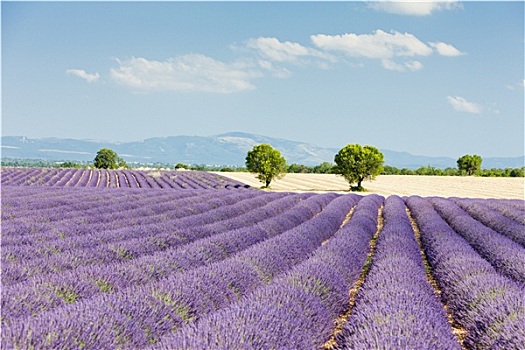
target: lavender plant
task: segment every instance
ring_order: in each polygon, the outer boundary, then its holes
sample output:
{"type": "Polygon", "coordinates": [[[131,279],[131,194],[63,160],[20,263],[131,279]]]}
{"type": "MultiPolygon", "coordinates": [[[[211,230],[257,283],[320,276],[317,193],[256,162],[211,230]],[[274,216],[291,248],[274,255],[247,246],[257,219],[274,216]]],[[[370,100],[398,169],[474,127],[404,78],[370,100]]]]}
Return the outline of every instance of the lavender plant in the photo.
{"type": "MultiPolygon", "coordinates": [[[[284,194],[274,194],[259,196],[248,199],[249,204],[241,201],[231,206],[223,206],[210,211],[176,220],[148,226],[142,225],[132,228],[119,229],[112,232],[99,232],[100,240],[89,239],[91,235],[76,236],[64,242],[52,243],[49,252],[35,257],[26,251],[31,247],[19,246],[8,247],[7,252],[9,258],[5,263],[8,268],[2,276],[4,285],[22,281],[30,276],[73,269],[81,265],[85,266],[110,262],[116,260],[121,261],[152,253],[159,249],[159,245],[164,245],[165,248],[179,245],[230,229],[237,228],[250,223],[243,215],[253,209],[252,205],[262,205],[284,196],[284,194]],[[230,225],[224,224],[220,227],[220,221],[229,219],[230,225]],[[68,243],[71,249],[64,249],[68,243]],[[178,226],[178,230],[173,228],[178,226]]],[[[289,196],[285,205],[290,206],[292,203],[289,196]]],[[[281,208],[274,210],[275,215],[281,208]]],[[[42,249],[38,245],[36,249],[42,249]]]]}
{"type": "MultiPolygon", "coordinates": [[[[127,287],[149,283],[165,277],[225,259],[269,237],[265,231],[256,224],[248,227],[225,232],[187,244],[177,249],[158,250],[153,255],[147,255],[128,261],[112,261],[107,263],[80,267],[71,271],[37,275],[26,282],[4,287],[2,306],[4,313],[4,319],[33,314],[66,304],[70,301],[60,295],[65,289],[75,296],[75,301],[93,296],[99,293],[115,292],[127,287]]],[[[269,217],[263,222],[271,222],[279,219],[281,232],[272,232],[273,235],[279,234],[310,219],[321,210],[317,203],[322,200],[329,200],[332,195],[320,195],[305,199],[287,211],[281,206],[282,213],[275,217],[269,217]],[[300,222],[296,220],[300,214],[300,222]],[[289,218],[289,222],[284,221],[289,218]]],[[[288,199],[304,197],[304,195],[297,195],[283,198],[288,199]]]]}
{"type": "Polygon", "coordinates": [[[132,170],[67,169],[9,168],[11,169],[2,169],[1,185],[28,185],[70,187],[117,187],[132,188],[195,189],[231,189],[250,188],[240,182],[214,174],[202,171],[193,171],[186,173],[172,171],[152,172],[132,170]]]}
{"type": "Polygon", "coordinates": [[[415,196],[407,198],[406,202],[419,227],[423,244],[435,278],[442,293],[442,297],[454,316],[455,321],[467,331],[464,344],[467,348],[478,349],[520,349],[525,347],[525,310],[523,302],[525,298],[525,290],[510,279],[503,276],[499,273],[471,247],[467,241],[455,232],[437,212],[429,201],[415,196]]]}
{"type": "Polygon", "coordinates": [[[346,325],[338,336],[338,349],[389,349],[401,347],[411,349],[460,349],[460,345],[456,340],[448,323],[444,309],[427,280],[424,266],[411,224],[405,210],[404,202],[398,196],[391,196],[386,199],[383,213],[384,225],[377,241],[377,248],[368,274],[363,285],[359,290],[355,306],[346,325]]]}
{"type": "Polygon", "coordinates": [[[376,230],[377,211],[384,198],[373,195],[360,200],[350,221],[338,230],[334,236],[325,244],[316,249],[310,258],[290,270],[279,275],[268,285],[257,289],[229,307],[207,315],[197,322],[188,324],[173,334],[163,337],[160,342],[152,345],[150,349],[171,349],[175,348],[194,349],[212,348],[217,349],[245,348],[252,349],[320,349],[333,331],[333,320],[348,307],[348,290],[358,277],[366,259],[369,241],[376,230]],[[363,225],[363,219],[370,220],[370,225],[363,225]],[[343,261],[345,269],[338,266],[343,261]]]}
{"type": "MultiPolygon", "coordinates": [[[[139,348],[155,341],[169,330],[179,327],[219,308],[225,307],[265,283],[268,278],[283,272],[307,258],[315,247],[307,237],[308,233],[298,227],[253,246],[231,259],[176,275],[138,287],[132,287],[117,293],[100,295],[41,313],[32,318],[26,317],[17,318],[3,328],[2,342],[6,346],[34,346],[43,348],[74,347],[100,348],[106,346],[139,348]],[[84,324],[94,324],[87,329],[84,324]],[[278,260],[282,264],[273,264],[278,260]],[[98,305],[105,305],[102,310],[98,305]]],[[[349,210],[358,200],[358,196],[340,196],[329,203],[319,215],[307,222],[316,221],[321,222],[326,215],[339,222],[335,230],[340,226],[349,210]]],[[[334,232],[326,230],[325,237],[330,237],[334,232]]]]}
{"type": "Polygon", "coordinates": [[[508,200],[494,199],[487,199],[485,202],[487,206],[496,210],[503,214],[505,216],[525,226],[525,201],[521,200],[514,200],[506,199],[508,200]]]}
{"type": "Polygon", "coordinates": [[[431,200],[436,210],[454,230],[467,240],[472,247],[483,257],[489,261],[499,272],[519,283],[525,286],[525,248],[519,244],[484,225],[473,218],[456,204],[450,200],[442,198],[432,198],[431,200]]]}
{"type": "Polygon", "coordinates": [[[452,198],[453,201],[475,219],[485,225],[520,244],[525,248],[525,225],[519,223],[514,220],[503,215],[503,214],[487,205],[485,204],[486,200],[472,199],[457,199],[452,198]]]}

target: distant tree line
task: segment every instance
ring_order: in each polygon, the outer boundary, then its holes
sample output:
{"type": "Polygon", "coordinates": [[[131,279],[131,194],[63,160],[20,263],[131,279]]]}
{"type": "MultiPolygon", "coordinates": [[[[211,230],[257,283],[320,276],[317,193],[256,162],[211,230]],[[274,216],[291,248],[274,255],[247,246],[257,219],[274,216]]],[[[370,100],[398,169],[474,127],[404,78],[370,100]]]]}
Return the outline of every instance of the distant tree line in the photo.
{"type": "MultiPolygon", "coordinates": [[[[239,171],[246,172],[248,171],[245,166],[227,165],[229,166],[219,165],[193,164],[152,162],[126,162],[128,168],[139,168],[162,169],[180,169],[191,170],[212,171],[235,172],[239,171]]],[[[95,167],[93,162],[64,160],[60,161],[33,159],[26,159],[4,158],[1,161],[1,166],[8,167],[50,168],[81,168],[86,169],[95,167]]]]}
{"type": "MultiPolygon", "coordinates": [[[[457,162],[458,168],[448,167],[444,169],[429,165],[420,167],[416,169],[400,168],[393,166],[383,165],[380,175],[418,175],[451,176],[473,175],[485,177],[525,177],[525,166],[520,168],[501,168],[481,169],[481,157],[474,155],[466,155],[459,158],[457,162]]],[[[115,161],[115,166],[120,167],[126,166],[130,168],[173,169],[197,170],[204,171],[229,172],[249,172],[247,166],[228,166],[199,164],[169,163],[144,163],[140,162],[126,163],[120,157],[116,156],[115,161]]],[[[1,166],[8,167],[31,167],[54,168],[93,168],[95,161],[91,162],[65,161],[54,161],[35,159],[17,159],[3,158],[1,161],[1,166]]],[[[315,166],[311,166],[294,163],[285,166],[284,172],[287,173],[339,174],[337,165],[329,162],[324,162],[315,166]]]]}
{"type": "MultiPolygon", "coordinates": [[[[474,155],[464,155],[457,160],[458,168],[448,167],[444,169],[429,165],[420,167],[416,169],[400,168],[388,165],[384,165],[380,175],[422,175],[445,176],[455,176],[474,175],[484,177],[525,177],[525,166],[520,168],[502,168],[481,169],[482,160],[480,156],[474,155]]],[[[336,165],[328,162],[324,162],[318,166],[307,166],[294,163],[288,166],[288,173],[317,173],[338,174],[336,165]]]]}
{"type": "Polygon", "coordinates": [[[36,159],[19,159],[3,158],[1,161],[1,165],[4,167],[18,167],[41,168],[89,168],[90,166],[87,162],[67,161],[55,161],[36,159]]]}
{"type": "MultiPolygon", "coordinates": [[[[392,166],[385,166],[382,175],[423,175],[446,176],[461,176],[465,175],[462,171],[457,168],[453,168],[449,167],[444,169],[438,168],[429,165],[427,166],[423,166],[416,169],[410,169],[404,168],[400,169],[392,166]]],[[[501,169],[497,168],[487,169],[479,169],[474,175],[485,177],[525,177],[525,166],[520,168],[509,168],[501,169]]]]}
{"type": "Polygon", "coordinates": [[[319,165],[315,166],[308,166],[295,163],[289,165],[287,172],[290,173],[305,173],[328,174],[335,174],[335,164],[333,164],[328,162],[324,162],[319,165]]]}
{"type": "MultiPolygon", "coordinates": [[[[385,165],[380,175],[422,175],[445,176],[461,176],[465,174],[457,168],[448,167],[444,169],[435,167],[430,165],[420,167],[416,169],[398,168],[393,166],[385,165]]],[[[316,166],[307,166],[295,163],[288,166],[288,173],[308,173],[331,174],[336,174],[335,164],[326,162],[316,166]]],[[[525,177],[525,167],[519,168],[506,168],[502,169],[498,168],[485,169],[481,169],[473,175],[484,177],[525,177]]]]}

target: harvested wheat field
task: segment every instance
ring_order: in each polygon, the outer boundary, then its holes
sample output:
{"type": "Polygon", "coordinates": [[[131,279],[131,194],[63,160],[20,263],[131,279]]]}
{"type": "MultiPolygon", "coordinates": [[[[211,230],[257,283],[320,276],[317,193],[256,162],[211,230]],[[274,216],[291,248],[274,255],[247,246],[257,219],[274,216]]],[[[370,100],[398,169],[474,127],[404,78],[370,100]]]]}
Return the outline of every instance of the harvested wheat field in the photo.
{"type": "MultiPolygon", "coordinates": [[[[374,193],[384,196],[394,195],[405,196],[413,195],[426,196],[484,198],[500,198],[525,199],[525,178],[504,178],[441,176],[388,175],[382,175],[371,181],[363,181],[363,186],[368,190],[367,194],[374,193]]],[[[287,175],[282,179],[272,181],[270,188],[275,191],[287,191],[298,192],[307,191],[324,192],[328,191],[341,192],[347,191],[349,187],[348,183],[340,176],[329,174],[298,174],[292,173],[287,175]]],[[[252,186],[258,188],[263,184],[256,179],[255,174],[239,172],[221,172],[219,174],[252,186]]]]}

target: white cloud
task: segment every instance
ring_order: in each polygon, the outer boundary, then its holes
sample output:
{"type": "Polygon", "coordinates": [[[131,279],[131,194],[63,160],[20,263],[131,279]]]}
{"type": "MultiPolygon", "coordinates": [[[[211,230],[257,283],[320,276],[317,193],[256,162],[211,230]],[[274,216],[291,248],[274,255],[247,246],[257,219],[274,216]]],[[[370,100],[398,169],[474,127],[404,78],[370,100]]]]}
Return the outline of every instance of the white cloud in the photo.
{"type": "Polygon", "coordinates": [[[413,61],[405,62],[404,64],[400,64],[393,61],[386,59],[381,60],[381,61],[384,68],[389,70],[402,72],[409,71],[417,71],[423,68],[423,65],[418,61],[413,61]]]}
{"type": "Polygon", "coordinates": [[[266,58],[272,61],[283,62],[296,62],[300,56],[309,56],[309,49],[297,43],[289,42],[280,42],[277,38],[262,37],[254,39],[249,39],[246,44],[248,48],[254,49],[266,58]]]}
{"type": "Polygon", "coordinates": [[[85,71],[86,70],[74,69],[68,69],[70,70],[66,70],[66,74],[71,75],[73,75],[83,79],[90,83],[93,82],[97,81],[100,77],[98,72],[94,74],[90,74],[85,71]]]}
{"type": "Polygon", "coordinates": [[[379,0],[379,1],[368,2],[368,7],[377,11],[381,11],[395,14],[417,16],[426,16],[435,11],[450,10],[457,8],[462,8],[462,5],[458,1],[452,0],[428,1],[430,0],[402,0],[404,1],[379,0]]]}
{"type": "Polygon", "coordinates": [[[440,55],[452,57],[463,54],[452,45],[441,42],[434,42],[424,43],[412,34],[393,31],[388,33],[381,30],[377,30],[370,34],[362,34],[348,33],[341,35],[331,35],[319,34],[310,36],[312,42],[318,49],[339,53],[349,57],[373,59],[381,60],[381,64],[385,69],[397,71],[417,71],[423,68],[423,64],[416,60],[408,60],[411,58],[419,56],[423,57],[433,55],[435,52],[440,55]]]}
{"type": "Polygon", "coordinates": [[[272,62],[271,62],[264,60],[259,60],[258,65],[264,70],[268,71],[274,77],[283,79],[284,78],[288,78],[292,73],[291,71],[283,67],[275,67],[272,62]]]}
{"type": "Polygon", "coordinates": [[[230,64],[224,63],[200,54],[189,54],[170,59],[162,62],[143,58],[133,58],[121,61],[117,60],[119,67],[110,69],[111,76],[117,83],[140,90],[196,91],[220,93],[228,93],[256,89],[251,80],[263,75],[252,63],[240,61],[230,64]]]}
{"type": "MultiPolygon", "coordinates": [[[[110,77],[118,84],[129,87],[137,91],[194,91],[218,93],[230,93],[255,89],[254,80],[267,75],[282,79],[290,77],[292,73],[288,68],[292,65],[313,66],[322,69],[327,69],[339,60],[355,66],[362,66],[363,62],[348,62],[347,57],[354,57],[379,60],[385,69],[402,72],[422,70],[423,65],[417,58],[431,55],[436,53],[447,56],[455,56],[462,53],[451,45],[439,42],[424,43],[412,34],[393,31],[389,33],[377,29],[372,34],[314,35],[310,36],[313,46],[309,47],[290,41],[283,42],[274,37],[260,37],[247,40],[242,47],[232,46],[241,58],[231,63],[222,62],[201,54],[186,54],[162,61],[152,60],[140,57],[134,57],[123,60],[116,59],[117,66],[110,69],[110,77]]],[[[82,70],[68,70],[67,73],[78,76],[91,82],[99,79],[99,74],[89,74],[82,70]]]]}
{"type": "Polygon", "coordinates": [[[453,46],[452,45],[441,42],[430,42],[429,45],[433,47],[438,53],[439,54],[443,56],[447,56],[451,57],[463,55],[464,54],[453,46]]]}
{"type": "Polygon", "coordinates": [[[313,48],[306,47],[298,43],[290,42],[289,41],[283,42],[280,41],[276,38],[264,37],[263,37],[249,39],[246,43],[246,47],[255,51],[266,60],[282,63],[305,64],[312,64],[322,67],[320,68],[326,67],[326,61],[331,62],[335,62],[335,58],[331,55],[325,52],[320,51],[313,48]]]}
{"type": "Polygon", "coordinates": [[[310,36],[314,45],[321,49],[341,52],[349,56],[356,57],[361,57],[377,59],[389,59],[393,57],[427,56],[432,54],[433,50],[428,46],[413,35],[408,33],[401,33],[397,32],[387,33],[381,30],[377,30],[372,34],[364,34],[360,35],[351,33],[340,35],[328,35],[320,34],[310,36]]]}
{"type": "Polygon", "coordinates": [[[458,96],[452,97],[454,96],[447,96],[448,101],[456,111],[462,112],[466,112],[470,113],[479,114],[482,112],[482,108],[478,104],[471,102],[467,101],[465,98],[458,96]]]}
{"type": "Polygon", "coordinates": [[[418,61],[409,61],[411,62],[406,62],[405,65],[406,66],[408,70],[413,71],[417,71],[423,68],[423,65],[418,61]]]}

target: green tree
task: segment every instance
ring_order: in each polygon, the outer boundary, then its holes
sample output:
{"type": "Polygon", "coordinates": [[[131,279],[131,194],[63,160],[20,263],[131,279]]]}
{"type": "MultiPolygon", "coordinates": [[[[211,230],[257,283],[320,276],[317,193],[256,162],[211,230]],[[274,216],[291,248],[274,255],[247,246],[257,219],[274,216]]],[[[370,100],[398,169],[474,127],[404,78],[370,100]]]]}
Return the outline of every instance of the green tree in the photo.
{"type": "Polygon", "coordinates": [[[481,169],[482,158],[480,156],[476,155],[464,155],[457,160],[457,165],[460,172],[466,172],[468,176],[478,173],[481,169]]]}
{"type": "Polygon", "coordinates": [[[399,175],[401,174],[401,170],[396,167],[392,166],[389,166],[387,165],[383,167],[382,175],[399,175]]]}
{"type": "Polygon", "coordinates": [[[344,177],[349,182],[351,191],[362,191],[366,190],[362,186],[362,182],[366,179],[373,179],[382,172],[384,160],[383,154],[376,148],[372,146],[362,146],[358,144],[348,144],[338,152],[335,157],[336,169],[336,173],[344,177]],[[352,186],[353,183],[357,183],[357,186],[352,186]]]}
{"type": "Polygon", "coordinates": [[[82,165],[78,163],[71,161],[67,161],[54,165],[54,168],[82,168],[82,165]]]}
{"type": "Polygon", "coordinates": [[[310,167],[300,164],[294,163],[290,165],[289,164],[287,171],[289,173],[311,173],[312,169],[310,167]]]}
{"type": "Polygon", "coordinates": [[[443,170],[432,166],[430,165],[426,165],[428,166],[422,166],[417,169],[416,169],[415,173],[418,175],[427,175],[442,176],[443,174],[443,170]]]}
{"type": "Polygon", "coordinates": [[[525,177],[525,167],[521,167],[523,168],[516,168],[512,169],[510,173],[510,177],[525,177]]]}
{"type": "Polygon", "coordinates": [[[127,165],[125,161],[117,155],[117,153],[110,149],[104,148],[97,152],[97,154],[94,160],[94,166],[97,168],[110,169],[127,168],[127,165]]]}
{"type": "Polygon", "coordinates": [[[258,179],[265,184],[264,187],[268,188],[272,180],[282,178],[285,174],[287,170],[286,160],[281,155],[279,151],[274,149],[268,144],[261,144],[253,147],[252,151],[248,151],[246,159],[246,166],[249,172],[257,174],[258,179]]]}
{"type": "Polygon", "coordinates": [[[443,171],[443,175],[452,176],[460,175],[458,173],[458,169],[450,167],[448,167],[443,171]]]}
{"type": "Polygon", "coordinates": [[[334,169],[335,166],[331,163],[327,162],[324,162],[319,165],[314,167],[313,172],[316,173],[325,174],[329,174],[333,173],[334,169]]]}

